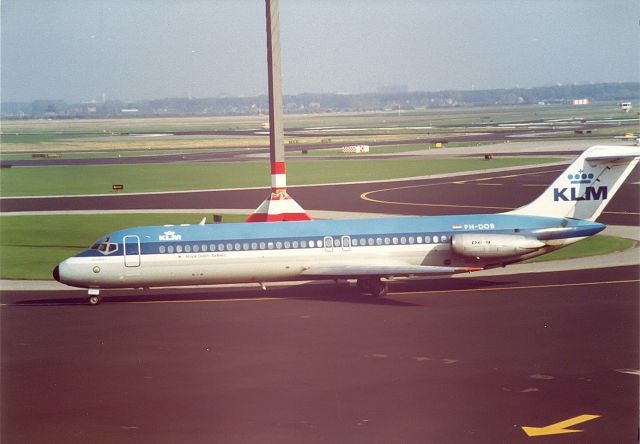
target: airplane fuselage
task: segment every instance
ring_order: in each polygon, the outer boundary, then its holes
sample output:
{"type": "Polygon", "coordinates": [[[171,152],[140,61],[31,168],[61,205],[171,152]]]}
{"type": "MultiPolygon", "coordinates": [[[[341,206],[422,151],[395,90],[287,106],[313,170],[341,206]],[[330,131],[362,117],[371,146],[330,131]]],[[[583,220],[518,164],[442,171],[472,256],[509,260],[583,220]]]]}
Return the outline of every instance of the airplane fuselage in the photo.
{"type": "MultiPolygon", "coordinates": [[[[327,263],[336,266],[344,265],[346,271],[335,278],[361,278],[366,275],[366,265],[379,263],[441,267],[457,267],[475,269],[505,265],[542,254],[601,231],[605,226],[599,223],[572,219],[495,214],[488,215],[435,216],[252,224],[221,224],[138,227],[114,232],[101,239],[91,248],[61,263],[54,272],[55,278],[69,285],[87,288],[116,288],[303,280],[320,277],[313,271],[327,263]],[[348,266],[358,263],[359,269],[349,277],[348,266]]],[[[409,272],[388,272],[389,277],[413,274],[409,272]]],[[[370,276],[387,274],[374,270],[370,276]]],[[[330,273],[323,272],[324,278],[332,277],[330,273]]]]}

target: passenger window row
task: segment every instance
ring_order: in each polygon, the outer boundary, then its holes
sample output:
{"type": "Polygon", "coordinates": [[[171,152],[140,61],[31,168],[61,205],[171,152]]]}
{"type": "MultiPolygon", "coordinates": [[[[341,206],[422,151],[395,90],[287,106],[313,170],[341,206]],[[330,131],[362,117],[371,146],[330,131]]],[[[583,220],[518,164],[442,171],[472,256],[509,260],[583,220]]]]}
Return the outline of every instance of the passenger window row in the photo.
{"type": "Polygon", "coordinates": [[[279,240],[240,242],[234,241],[210,243],[174,243],[158,246],[158,252],[162,254],[213,252],[271,250],[342,247],[375,246],[429,244],[447,243],[449,239],[447,235],[408,235],[406,236],[348,236],[308,240],[279,240]]]}

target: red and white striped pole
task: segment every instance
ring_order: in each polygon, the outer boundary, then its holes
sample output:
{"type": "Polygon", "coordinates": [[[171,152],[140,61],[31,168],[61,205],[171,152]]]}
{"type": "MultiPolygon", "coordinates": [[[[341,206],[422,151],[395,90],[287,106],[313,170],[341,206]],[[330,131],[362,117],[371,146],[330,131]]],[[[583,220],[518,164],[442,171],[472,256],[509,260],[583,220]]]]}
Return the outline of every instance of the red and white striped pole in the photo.
{"type": "Polygon", "coordinates": [[[272,193],[275,193],[279,191],[286,191],[287,186],[286,183],[286,163],[283,161],[277,162],[271,161],[271,181],[272,193]]]}
{"type": "Polygon", "coordinates": [[[267,54],[268,76],[270,148],[271,174],[271,194],[245,222],[301,221],[311,219],[304,209],[292,198],[287,194],[285,154],[284,145],[284,132],[282,102],[281,68],[280,61],[279,14],[278,0],[265,0],[266,7],[267,54]]]}

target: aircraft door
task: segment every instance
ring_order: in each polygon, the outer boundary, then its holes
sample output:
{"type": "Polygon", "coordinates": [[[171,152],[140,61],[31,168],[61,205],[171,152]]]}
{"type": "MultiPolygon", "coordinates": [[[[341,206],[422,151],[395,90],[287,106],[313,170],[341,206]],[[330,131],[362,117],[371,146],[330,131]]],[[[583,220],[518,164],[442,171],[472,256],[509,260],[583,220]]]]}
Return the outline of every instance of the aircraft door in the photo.
{"type": "Polygon", "coordinates": [[[324,247],[326,252],[332,252],[334,243],[333,242],[333,238],[330,236],[325,236],[324,239],[324,247]]]}
{"type": "Polygon", "coordinates": [[[124,248],[124,261],[126,267],[136,267],[140,266],[140,238],[136,235],[128,235],[123,238],[124,248]]]}

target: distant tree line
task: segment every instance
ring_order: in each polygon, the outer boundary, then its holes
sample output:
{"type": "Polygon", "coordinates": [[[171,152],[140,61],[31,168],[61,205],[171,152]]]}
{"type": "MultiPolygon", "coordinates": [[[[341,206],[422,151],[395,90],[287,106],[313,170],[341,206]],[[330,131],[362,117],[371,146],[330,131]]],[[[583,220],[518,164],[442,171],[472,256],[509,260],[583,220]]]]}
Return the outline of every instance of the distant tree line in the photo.
{"type": "MultiPolygon", "coordinates": [[[[288,95],[284,97],[285,113],[311,113],[345,111],[405,110],[431,108],[465,106],[510,105],[546,103],[569,103],[574,99],[586,98],[592,101],[612,101],[635,100],[640,99],[640,82],[573,85],[561,85],[541,87],[482,90],[424,92],[417,91],[409,92],[352,94],[310,94],[288,95]]],[[[109,101],[102,103],[79,103],[71,104],[61,100],[39,100],[29,103],[2,102],[2,118],[73,118],[147,116],[241,115],[255,115],[268,113],[268,100],[266,95],[252,97],[182,98],[171,98],[131,102],[109,101]]]]}

